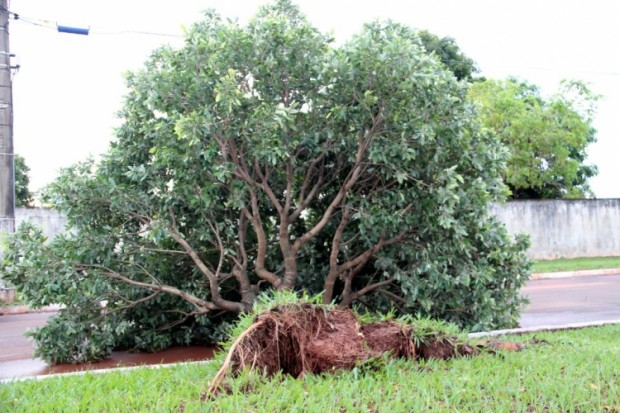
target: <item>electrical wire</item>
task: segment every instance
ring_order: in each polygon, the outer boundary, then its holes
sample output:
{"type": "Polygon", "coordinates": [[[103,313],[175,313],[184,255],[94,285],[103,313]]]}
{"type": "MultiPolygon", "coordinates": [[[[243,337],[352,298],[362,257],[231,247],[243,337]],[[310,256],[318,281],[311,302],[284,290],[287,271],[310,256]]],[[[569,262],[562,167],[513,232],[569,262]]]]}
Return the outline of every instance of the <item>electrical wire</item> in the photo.
{"type": "MultiPolygon", "coordinates": [[[[545,71],[556,72],[560,71],[560,69],[548,67],[534,66],[524,66],[508,65],[494,64],[490,64],[489,67],[515,69],[524,70],[545,71]]],[[[562,69],[564,70],[576,73],[592,75],[603,76],[620,76],[620,72],[606,71],[593,71],[589,70],[569,69],[562,69]]]]}
{"type": "Polygon", "coordinates": [[[57,29],[53,26],[52,26],[50,22],[39,20],[41,21],[32,20],[28,18],[22,17],[21,16],[17,19],[14,19],[18,22],[23,22],[29,24],[47,29],[55,30],[57,29]]]}
{"type": "Polygon", "coordinates": [[[93,34],[100,35],[116,35],[133,34],[146,35],[157,36],[168,37],[181,38],[185,36],[164,33],[160,33],[144,31],[132,30],[124,30],[113,32],[99,31],[96,29],[94,29],[93,34]]]}
{"type": "Polygon", "coordinates": [[[8,16],[13,18],[13,19],[17,21],[21,21],[32,24],[43,26],[50,23],[49,21],[33,18],[26,17],[19,14],[11,11],[1,6],[0,7],[0,13],[8,16]]]}
{"type": "MultiPolygon", "coordinates": [[[[21,22],[56,31],[57,29],[57,24],[53,24],[49,20],[45,20],[36,18],[26,17],[0,6],[0,13],[8,16],[18,22],[21,22]]],[[[181,38],[185,36],[166,33],[162,33],[146,31],[134,30],[107,31],[104,29],[97,29],[95,28],[89,32],[89,34],[100,35],[120,35],[131,34],[166,37],[181,38]]]]}
{"type": "MultiPolygon", "coordinates": [[[[154,36],[177,38],[182,38],[185,36],[166,33],[162,33],[146,31],[134,30],[106,31],[107,30],[94,28],[90,30],[89,35],[104,35],[108,36],[132,34],[154,36]]],[[[0,7],[0,13],[7,15],[17,21],[56,31],[57,29],[57,25],[52,25],[51,21],[36,18],[24,17],[1,6],[0,7]]],[[[553,68],[520,66],[500,65],[490,65],[493,67],[499,67],[512,69],[525,70],[550,71],[556,71],[558,70],[553,68]]],[[[590,71],[577,70],[576,72],[589,75],[606,76],[620,76],[620,72],[590,71]]]]}

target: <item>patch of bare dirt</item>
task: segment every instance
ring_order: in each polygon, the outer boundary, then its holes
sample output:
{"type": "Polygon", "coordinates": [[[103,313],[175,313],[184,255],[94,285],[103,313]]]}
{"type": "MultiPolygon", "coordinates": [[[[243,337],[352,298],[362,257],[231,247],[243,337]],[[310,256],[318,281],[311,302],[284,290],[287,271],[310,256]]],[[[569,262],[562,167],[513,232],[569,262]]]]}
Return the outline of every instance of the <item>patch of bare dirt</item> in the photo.
{"type": "Polygon", "coordinates": [[[496,340],[490,340],[481,344],[480,346],[485,349],[490,353],[494,354],[499,351],[503,351],[514,352],[520,351],[523,349],[523,345],[519,343],[507,342],[496,340]]]}

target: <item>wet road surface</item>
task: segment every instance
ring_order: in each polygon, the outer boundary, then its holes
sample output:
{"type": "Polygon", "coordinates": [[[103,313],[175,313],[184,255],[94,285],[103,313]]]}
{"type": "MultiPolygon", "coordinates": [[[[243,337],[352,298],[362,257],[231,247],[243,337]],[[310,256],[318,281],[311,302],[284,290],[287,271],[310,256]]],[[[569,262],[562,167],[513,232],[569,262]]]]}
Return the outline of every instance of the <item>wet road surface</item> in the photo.
{"type": "Polygon", "coordinates": [[[34,347],[32,342],[24,336],[25,331],[44,325],[48,318],[56,313],[30,313],[15,315],[0,315],[0,380],[9,378],[62,373],[89,370],[95,370],[143,365],[168,364],[172,363],[205,360],[213,358],[214,348],[193,346],[189,347],[176,347],[161,352],[147,353],[113,352],[110,358],[100,362],[76,365],[68,364],[49,366],[42,360],[33,356],[34,347]]]}
{"type": "Polygon", "coordinates": [[[554,326],[586,322],[620,320],[620,275],[607,275],[605,276],[595,276],[537,280],[529,281],[521,291],[522,294],[530,299],[530,303],[526,308],[521,318],[520,323],[523,328],[546,326],[554,326]]]}
{"type": "Polygon", "coordinates": [[[177,347],[154,353],[141,353],[113,352],[109,358],[101,362],[80,364],[64,364],[49,366],[41,359],[32,357],[8,361],[0,361],[0,380],[18,377],[23,377],[93,370],[100,370],[121,367],[127,367],[143,365],[172,364],[171,363],[208,360],[213,358],[214,349],[210,347],[194,347],[177,347]]]}
{"type": "MultiPolygon", "coordinates": [[[[48,318],[54,313],[33,313],[29,314],[5,315],[0,316],[0,363],[8,361],[33,358],[33,347],[30,341],[23,335],[27,331],[44,325],[48,318]]],[[[0,367],[0,375],[2,375],[2,370],[0,367]]]]}

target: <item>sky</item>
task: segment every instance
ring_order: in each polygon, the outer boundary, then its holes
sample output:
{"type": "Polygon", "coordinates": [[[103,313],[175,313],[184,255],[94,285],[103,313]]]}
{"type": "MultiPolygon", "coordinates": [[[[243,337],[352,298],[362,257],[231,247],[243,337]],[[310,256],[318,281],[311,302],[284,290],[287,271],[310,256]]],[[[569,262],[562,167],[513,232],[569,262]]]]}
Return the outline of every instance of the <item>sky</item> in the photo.
{"type": "MultiPolygon", "coordinates": [[[[182,46],[183,29],[200,20],[204,10],[214,7],[222,16],[246,21],[264,1],[252,0],[179,0],[175,2],[154,0],[11,0],[8,9],[20,15],[20,20],[10,20],[10,48],[15,57],[12,62],[21,66],[13,78],[14,125],[14,151],[24,157],[30,169],[31,189],[36,191],[53,180],[61,168],[105,152],[120,121],[116,116],[126,92],[123,73],[140,68],[152,50],[163,44],[182,46]],[[56,32],[56,24],[91,29],[87,37],[56,32]]],[[[297,4],[315,26],[324,32],[332,32],[340,44],[362,28],[363,23],[377,19],[390,19],[443,36],[453,37],[462,51],[476,62],[483,76],[498,79],[514,76],[539,85],[543,94],[554,94],[562,79],[577,79],[586,82],[593,92],[602,96],[594,123],[599,141],[589,147],[588,163],[598,165],[599,175],[589,181],[598,198],[620,198],[620,55],[617,51],[617,41],[620,37],[616,0],[571,1],[541,0],[380,0],[297,0],[297,4]]]]}

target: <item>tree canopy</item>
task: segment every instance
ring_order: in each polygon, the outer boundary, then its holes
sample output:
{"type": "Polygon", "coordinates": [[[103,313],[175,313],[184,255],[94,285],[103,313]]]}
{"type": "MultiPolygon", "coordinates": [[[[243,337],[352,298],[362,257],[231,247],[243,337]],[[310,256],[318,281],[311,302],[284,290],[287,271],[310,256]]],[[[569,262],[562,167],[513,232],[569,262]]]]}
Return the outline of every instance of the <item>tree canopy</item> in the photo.
{"type": "Polygon", "coordinates": [[[422,44],[429,53],[434,53],[437,58],[455,75],[458,80],[472,81],[474,73],[479,72],[473,60],[462,53],[455,40],[450,37],[440,37],[426,30],[419,30],[417,33],[422,44]]]}
{"type": "Polygon", "coordinates": [[[506,145],[510,152],[505,179],[512,192],[512,198],[542,199],[557,198],[580,198],[592,195],[587,179],[597,174],[597,167],[585,163],[587,146],[596,141],[596,130],[591,126],[597,97],[581,82],[564,82],[559,93],[549,98],[543,98],[536,86],[524,81],[510,79],[505,81],[489,80],[472,84],[469,93],[470,98],[479,105],[481,122],[495,134],[506,145]]]}
{"type": "Polygon", "coordinates": [[[474,79],[474,74],[478,71],[474,61],[463,54],[453,38],[438,36],[425,30],[418,30],[417,34],[425,49],[436,56],[458,79],[474,83],[468,96],[480,106],[480,122],[496,134],[509,151],[508,169],[505,175],[505,181],[511,191],[511,198],[526,199],[580,198],[593,196],[587,180],[597,174],[596,166],[586,164],[587,146],[597,140],[592,122],[598,96],[594,95],[581,81],[564,81],[557,95],[543,99],[537,86],[527,82],[511,78],[505,81],[489,80],[479,77],[474,79]]]}
{"type": "Polygon", "coordinates": [[[23,207],[32,206],[33,199],[33,195],[29,188],[30,179],[29,176],[30,169],[27,165],[24,158],[16,153],[14,159],[15,190],[15,205],[18,207],[23,207]]]}
{"type": "Polygon", "coordinates": [[[114,346],[154,350],[175,344],[219,339],[231,315],[249,310],[259,294],[274,290],[298,290],[321,295],[326,303],[439,317],[476,330],[515,325],[522,300],[517,291],[527,277],[524,240],[512,241],[503,226],[488,214],[489,201],[500,200],[506,192],[501,180],[504,152],[498,140],[481,130],[467,96],[467,85],[459,81],[433,56],[427,54],[414,30],[394,23],[371,23],[340,48],[311,26],[295,6],[283,0],[262,8],[246,26],[223,20],[211,12],[188,32],[184,48],[163,48],[154,52],[143,69],[127,76],[129,92],[120,113],[123,122],[106,158],[97,165],[89,161],[66,169],[45,195],[47,201],[66,214],[72,231],[44,246],[37,230],[25,227],[12,237],[3,272],[36,304],[65,303],[61,315],[35,334],[40,354],[52,361],[80,360],[104,357],[114,346]]]}

